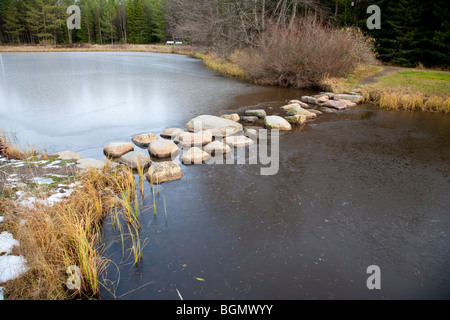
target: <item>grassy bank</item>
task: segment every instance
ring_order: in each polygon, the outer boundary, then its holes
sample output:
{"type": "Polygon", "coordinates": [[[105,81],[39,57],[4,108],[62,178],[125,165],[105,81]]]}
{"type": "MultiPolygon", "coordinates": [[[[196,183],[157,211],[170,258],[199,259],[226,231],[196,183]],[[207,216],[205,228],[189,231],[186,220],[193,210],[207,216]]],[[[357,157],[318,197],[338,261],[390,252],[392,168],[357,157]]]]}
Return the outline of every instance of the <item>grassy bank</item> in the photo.
{"type": "MultiPolygon", "coordinates": [[[[54,300],[80,298],[98,298],[100,286],[104,284],[103,273],[110,262],[104,255],[101,226],[103,222],[109,215],[122,240],[123,254],[129,254],[136,265],[140,260],[145,239],[139,239],[139,216],[144,198],[143,183],[143,171],[132,172],[127,166],[107,166],[101,170],[90,170],[80,174],[73,170],[71,174],[58,175],[58,180],[54,183],[44,186],[29,182],[35,174],[46,174],[44,168],[55,160],[50,155],[50,160],[23,160],[12,162],[4,161],[0,162],[2,176],[0,180],[0,215],[3,221],[0,225],[0,232],[6,231],[12,234],[21,244],[14,248],[12,255],[23,256],[26,261],[26,271],[16,278],[1,284],[5,289],[5,298],[9,300],[54,300]],[[48,202],[55,191],[64,188],[62,184],[71,184],[73,189],[62,201],[48,202]],[[70,266],[77,266],[79,270],[79,285],[71,286],[69,282],[73,277],[66,272],[70,266]],[[11,184],[6,177],[27,176],[23,181],[11,184]]],[[[42,158],[35,149],[32,153],[42,158]]],[[[108,283],[114,282],[107,278],[108,283]]]]}
{"type": "Polygon", "coordinates": [[[329,89],[336,92],[357,91],[363,95],[366,102],[372,103],[381,108],[396,110],[423,111],[428,111],[442,113],[450,113],[450,73],[430,70],[417,70],[377,66],[367,66],[361,67],[344,79],[327,79],[323,84],[329,89]]]}
{"type": "Polygon", "coordinates": [[[442,113],[450,113],[450,73],[412,70],[406,71],[399,71],[385,75],[379,78],[377,82],[363,87],[367,100],[373,102],[381,107],[390,109],[403,110],[415,110],[430,111],[442,113]]]}

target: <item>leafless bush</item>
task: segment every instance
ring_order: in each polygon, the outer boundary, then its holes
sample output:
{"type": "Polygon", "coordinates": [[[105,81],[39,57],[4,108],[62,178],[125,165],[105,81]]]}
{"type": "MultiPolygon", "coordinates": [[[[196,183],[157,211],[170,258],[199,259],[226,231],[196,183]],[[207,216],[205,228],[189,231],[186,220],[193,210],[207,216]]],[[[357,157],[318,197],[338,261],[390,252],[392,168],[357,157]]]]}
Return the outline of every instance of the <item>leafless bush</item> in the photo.
{"type": "Polygon", "coordinates": [[[301,18],[287,26],[273,23],[262,33],[256,46],[250,49],[247,58],[241,58],[239,63],[244,70],[255,82],[263,84],[289,86],[300,88],[320,88],[321,81],[328,77],[344,77],[354,70],[360,63],[375,63],[375,59],[370,41],[365,38],[358,29],[338,29],[318,23],[312,18],[301,18]]]}

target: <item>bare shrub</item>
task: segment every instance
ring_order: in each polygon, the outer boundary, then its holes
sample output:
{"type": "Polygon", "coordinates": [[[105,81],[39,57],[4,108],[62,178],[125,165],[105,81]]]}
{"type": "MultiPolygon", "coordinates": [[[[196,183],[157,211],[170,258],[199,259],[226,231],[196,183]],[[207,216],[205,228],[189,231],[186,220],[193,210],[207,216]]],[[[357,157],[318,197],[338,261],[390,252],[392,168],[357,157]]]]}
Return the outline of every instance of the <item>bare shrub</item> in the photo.
{"type": "Polygon", "coordinates": [[[376,61],[370,41],[356,28],[339,29],[318,23],[312,18],[304,18],[297,20],[288,26],[284,26],[272,23],[261,35],[257,46],[250,49],[247,58],[240,59],[239,63],[249,77],[258,83],[272,85],[290,86],[298,88],[320,88],[322,80],[328,77],[345,77],[361,63],[375,63],[376,61]]]}

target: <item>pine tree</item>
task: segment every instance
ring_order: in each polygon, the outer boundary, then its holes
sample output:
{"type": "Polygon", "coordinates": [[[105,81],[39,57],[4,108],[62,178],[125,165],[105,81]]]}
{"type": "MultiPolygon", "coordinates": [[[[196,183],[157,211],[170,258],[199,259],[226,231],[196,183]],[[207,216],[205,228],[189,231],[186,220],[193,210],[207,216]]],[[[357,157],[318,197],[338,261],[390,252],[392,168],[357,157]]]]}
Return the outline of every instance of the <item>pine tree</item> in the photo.
{"type": "Polygon", "coordinates": [[[26,16],[25,20],[34,36],[37,36],[38,42],[51,43],[53,37],[53,42],[57,43],[57,31],[65,21],[62,14],[64,8],[57,3],[59,2],[52,0],[25,0],[26,16]]]}
{"type": "Polygon", "coordinates": [[[165,14],[164,5],[165,0],[150,0],[150,9],[151,33],[150,42],[160,42],[166,40],[166,35],[167,23],[165,18],[165,14]]]}
{"type": "Polygon", "coordinates": [[[127,27],[128,31],[127,42],[132,43],[136,43],[136,34],[135,19],[134,0],[128,0],[127,5],[127,27]]]}
{"type": "Polygon", "coordinates": [[[23,3],[17,0],[13,0],[6,4],[8,5],[4,9],[4,21],[6,33],[11,37],[11,40],[20,44],[23,40],[21,38],[25,29],[25,22],[23,19],[23,3]]]}

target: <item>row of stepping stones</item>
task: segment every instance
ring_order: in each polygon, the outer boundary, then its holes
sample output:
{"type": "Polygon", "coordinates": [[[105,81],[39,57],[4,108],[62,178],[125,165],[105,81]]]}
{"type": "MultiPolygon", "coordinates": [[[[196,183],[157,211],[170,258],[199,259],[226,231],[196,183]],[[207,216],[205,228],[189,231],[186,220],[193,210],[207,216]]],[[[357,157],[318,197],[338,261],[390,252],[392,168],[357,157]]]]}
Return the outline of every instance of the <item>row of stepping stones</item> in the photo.
{"type": "MultiPolygon", "coordinates": [[[[298,125],[304,124],[308,119],[314,118],[323,112],[311,108],[311,105],[320,105],[322,111],[327,112],[326,109],[341,110],[354,106],[362,101],[362,97],[355,94],[342,94],[322,93],[315,96],[304,96],[297,100],[289,100],[287,104],[279,108],[285,111],[287,116],[267,115],[265,110],[261,109],[245,110],[243,117],[236,113],[221,116],[201,115],[190,120],[186,125],[187,131],[177,128],[169,128],[160,133],[161,139],[154,133],[144,133],[132,137],[131,142],[112,142],[106,145],[103,150],[106,157],[116,162],[128,165],[133,169],[147,170],[146,177],[151,183],[159,183],[181,179],[182,171],[179,165],[171,160],[183,149],[180,160],[183,164],[195,164],[205,162],[213,155],[221,155],[231,152],[233,148],[244,147],[255,143],[249,136],[258,136],[257,128],[245,128],[238,122],[249,123],[254,122],[258,119],[264,119],[264,127],[267,129],[292,130],[291,124],[298,125]],[[149,155],[135,150],[135,146],[148,151],[149,155]],[[152,162],[150,156],[166,161],[152,162]],[[236,134],[243,131],[246,135],[236,134]]],[[[77,160],[77,167],[82,170],[93,167],[102,168],[107,162],[90,158],[77,160]]],[[[71,158],[75,155],[67,155],[71,158]]]]}

